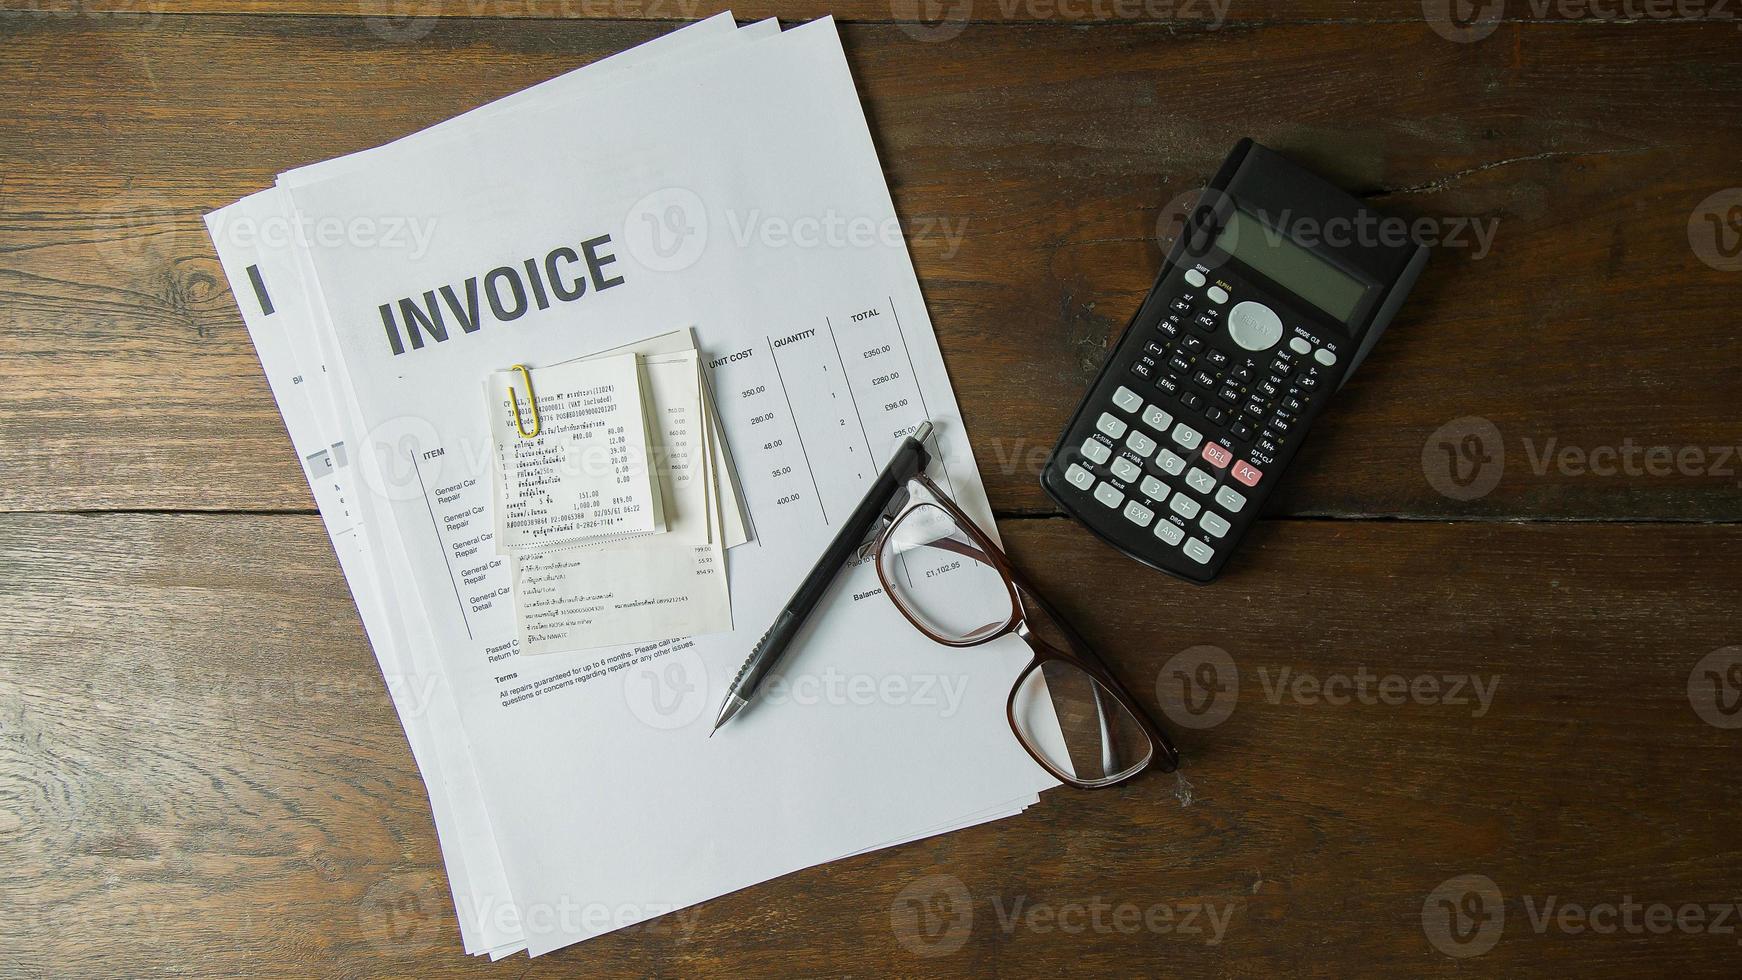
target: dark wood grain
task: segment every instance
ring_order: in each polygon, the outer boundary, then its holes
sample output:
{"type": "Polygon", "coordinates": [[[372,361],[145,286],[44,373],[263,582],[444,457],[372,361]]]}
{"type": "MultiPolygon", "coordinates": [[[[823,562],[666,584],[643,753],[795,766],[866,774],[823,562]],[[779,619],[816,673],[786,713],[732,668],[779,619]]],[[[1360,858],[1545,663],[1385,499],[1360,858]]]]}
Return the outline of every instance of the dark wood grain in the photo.
{"type": "Polygon", "coordinates": [[[1216,644],[1238,664],[1241,688],[1228,719],[1203,731],[1172,726],[1187,759],[1179,777],[1152,775],[1109,793],[1051,792],[1025,816],[804,872],[539,960],[486,965],[461,956],[423,791],[317,519],[311,516],[13,515],[0,521],[0,620],[9,625],[0,657],[0,947],[9,975],[570,975],[799,973],[1365,975],[1722,975],[1734,971],[1736,936],[1535,933],[1523,903],[1734,903],[1742,876],[1735,732],[1706,725],[1689,704],[1688,674],[1707,652],[1739,642],[1734,611],[1742,528],[1279,521],[1261,525],[1237,571],[1212,590],[1139,575],[1064,520],[1008,520],[1002,528],[1015,561],[1037,578],[1153,709],[1177,653],[1216,644]],[[1442,880],[1468,872],[1491,877],[1507,897],[1507,929],[1492,951],[1468,963],[1441,956],[1423,936],[1422,902],[1442,880]],[[1362,670],[1407,678],[1476,675],[1493,685],[1490,703],[1330,704],[1267,694],[1284,670],[1321,680],[1362,670]],[[1025,907],[1207,905],[1232,911],[1223,939],[1144,931],[1069,934],[1005,920],[1025,907]],[[972,896],[973,929],[958,953],[924,959],[905,947],[890,912],[900,893],[935,874],[955,877],[972,896]]]}
{"type": "Polygon", "coordinates": [[[1737,738],[1689,695],[1701,658],[1742,644],[1734,612],[1742,571],[1737,272],[1700,260],[1701,204],[1742,183],[1742,70],[1733,15],[1611,17],[1517,2],[1474,44],[1447,41],[1415,0],[1234,0],[1220,17],[1179,3],[1092,7],[992,0],[924,5],[908,0],[737,4],[741,18],[839,16],[851,61],[995,508],[1012,554],[1166,721],[1203,646],[1225,650],[1240,678],[1228,719],[1207,729],[1169,724],[1187,757],[1183,771],[1096,794],[1052,792],[1025,816],[805,871],[539,960],[489,964],[462,956],[424,790],[316,516],[186,512],[307,510],[312,503],[198,217],[298,165],[383,142],[721,9],[691,0],[0,0],[0,556],[0,974],[11,976],[883,975],[1734,975],[1736,929],[1603,934],[1532,923],[1542,905],[1733,905],[1742,895],[1737,738]],[[1052,511],[1036,484],[1038,463],[1160,264],[1166,202],[1197,187],[1243,134],[1284,150],[1407,219],[1496,224],[1491,250],[1442,246],[1391,333],[1339,398],[1223,581],[1206,590],[1138,571],[1052,511]],[[1504,894],[1506,929],[1492,951],[1464,962],[1436,951],[1423,928],[1423,904],[1442,881],[1485,874],[1504,894]],[[1505,470],[1487,494],[1443,493],[1445,425],[1471,418],[1496,426],[1505,470]],[[962,888],[973,920],[957,952],[921,957],[904,909],[962,888]],[[1437,686],[1438,694],[1331,705],[1312,686],[1368,675],[1437,686]],[[1229,916],[1223,937],[1117,924],[1160,908],[1229,916]],[[1099,909],[1102,927],[1068,932],[1045,916],[1099,909]],[[1488,707],[1473,702],[1469,677],[1494,685],[1488,707]]]}
{"type": "MultiPolygon", "coordinates": [[[[789,23],[831,15],[842,21],[906,23],[918,39],[951,38],[963,32],[1013,24],[1052,23],[1085,26],[1159,23],[1182,29],[1216,30],[1225,26],[1265,22],[1421,22],[1426,8],[1417,0],[953,0],[928,4],[922,0],[751,0],[729,3],[719,0],[3,0],[0,18],[138,17],[145,20],[187,14],[313,15],[373,20],[394,36],[422,35],[450,18],[492,18],[549,20],[693,20],[730,10],[740,21],[776,17],[789,23]]],[[[1717,0],[1632,0],[1537,0],[1468,11],[1476,31],[1487,25],[1524,22],[1581,23],[1646,20],[1699,20],[1733,26],[1739,15],[1731,4],[1717,0]]],[[[1449,8],[1437,16],[1451,22],[1449,8]]]]}
{"type": "MultiPolygon", "coordinates": [[[[1005,513],[1050,511],[1035,481],[1039,461],[1159,265],[1163,203],[1201,184],[1236,138],[1247,133],[1298,157],[1401,216],[1498,224],[1491,251],[1441,247],[1398,322],[1320,424],[1271,509],[1277,515],[1734,520],[1742,515],[1735,408],[1742,400],[1734,300],[1742,275],[1707,266],[1689,245],[1695,210],[1714,191],[1742,185],[1742,80],[1733,28],[1710,23],[1509,24],[1481,43],[1454,44],[1419,22],[1247,26],[1205,33],[1155,26],[975,27],[944,43],[920,43],[897,25],[846,26],[845,40],[995,508],[1005,513]],[[1505,474],[1486,497],[1453,500],[1429,483],[1442,425],[1473,416],[1493,421],[1503,440],[1505,474]],[[1612,453],[1635,460],[1632,471],[1600,476],[1612,453]]],[[[268,393],[199,221],[199,214],[270,183],[276,171],[377,143],[660,33],[663,24],[452,20],[413,43],[387,41],[358,17],[10,17],[0,57],[0,98],[13,114],[0,139],[0,462],[0,509],[284,509],[310,506],[268,393]]]]}

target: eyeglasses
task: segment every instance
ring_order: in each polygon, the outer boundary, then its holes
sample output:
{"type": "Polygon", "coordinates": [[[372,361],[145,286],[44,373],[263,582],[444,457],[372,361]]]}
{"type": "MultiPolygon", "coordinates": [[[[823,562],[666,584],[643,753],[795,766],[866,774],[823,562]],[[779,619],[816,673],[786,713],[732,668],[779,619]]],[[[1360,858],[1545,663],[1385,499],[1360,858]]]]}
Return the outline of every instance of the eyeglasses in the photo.
{"type": "Polygon", "coordinates": [[[1060,781],[1085,790],[1126,782],[1160,758],[1162,772],[1176,769],[1179,751],[1080,637],[1020,576],[1000,548],[922,472],[909,480],[884,512],[885,526],[875,540],[876,568],[885,593],[912,624],[933,641],[952,647],[971,647],[1014,632],[1029,644],[1035,656],[1016,679],[1007,702],[1007,718],[1019,742],[1035,761],[1060,781]],[[1030,608],[1045,613],[1045,620],[1029,618],[1030,608]]]}

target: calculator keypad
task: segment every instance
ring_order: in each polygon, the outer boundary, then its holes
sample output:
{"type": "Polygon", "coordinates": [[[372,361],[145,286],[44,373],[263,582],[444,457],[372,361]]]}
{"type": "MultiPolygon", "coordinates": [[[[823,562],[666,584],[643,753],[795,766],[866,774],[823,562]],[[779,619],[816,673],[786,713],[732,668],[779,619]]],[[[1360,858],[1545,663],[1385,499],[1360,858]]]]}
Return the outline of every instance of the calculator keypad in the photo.
{"type": "Polygon", "coordinates": [[[1140,527],[1153,541],[1127,549],[1198,580],[1217,571],[1211,565],[1232,550],[1256,515],[1252,495],[1269,491],[1265,474],[1280,471],[1324,397],[1337,384],[1338,340],[1322,340],[1286,322],[1279,337],[1271,339],[1273,314],[1256,291],[1226,280],[1232,270],[1218,270],[1218,283],[1190,269],[1161,300],[1159,317],[1136,324],[1116,355],[1124,360],[1109,367],[1111,391],[1099,405],[1087,404],[1081,415],[1093,431],[1060,459],[1065,484],[1103,505],[1101,525],[1110,536],[1135,541],[1140,527]],[[1248,346],[1256,340],[1270,341],[1256,350],[1248,346]]]}

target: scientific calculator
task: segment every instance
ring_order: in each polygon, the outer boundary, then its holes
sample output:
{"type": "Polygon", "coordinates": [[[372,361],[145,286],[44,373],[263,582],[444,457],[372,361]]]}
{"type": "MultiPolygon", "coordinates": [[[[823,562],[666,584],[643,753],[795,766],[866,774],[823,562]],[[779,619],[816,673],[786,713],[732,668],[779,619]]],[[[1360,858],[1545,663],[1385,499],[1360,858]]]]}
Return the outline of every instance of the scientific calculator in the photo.
{"type": "Polygon", "coordinates": [[[1382,215],[1317,176],[1248,139],[1237,144],[1186,218],[1156,282],[1049,456],[1040,481],[1051,498],[1100,537],[1137,561],[1194,582],[1207,583],[1217,576],[1269,496],[1326,403],[1369,352],[1419,275],[1429,253],[1405,234],[1405,223],[1382,215]]]}

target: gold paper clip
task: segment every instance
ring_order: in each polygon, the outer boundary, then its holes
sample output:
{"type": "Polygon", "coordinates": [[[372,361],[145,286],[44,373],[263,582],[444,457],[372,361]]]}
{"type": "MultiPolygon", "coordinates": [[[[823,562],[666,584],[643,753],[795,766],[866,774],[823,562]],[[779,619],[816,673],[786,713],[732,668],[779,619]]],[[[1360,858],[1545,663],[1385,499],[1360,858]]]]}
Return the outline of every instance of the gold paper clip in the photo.
{"type": "Polygon", "coordinates": [[[513,408],[516,428],[522,438],[532,438],[539,435],[542,427],[528,370],[524,364],[514,364],[510,370],[518,371],[526,385],[528,399],[531,404],[532,428],[529,432],[523,421],[518,394],[512,384],[508,389],[513,408]]]}

